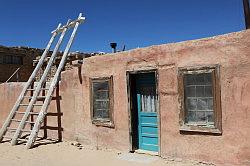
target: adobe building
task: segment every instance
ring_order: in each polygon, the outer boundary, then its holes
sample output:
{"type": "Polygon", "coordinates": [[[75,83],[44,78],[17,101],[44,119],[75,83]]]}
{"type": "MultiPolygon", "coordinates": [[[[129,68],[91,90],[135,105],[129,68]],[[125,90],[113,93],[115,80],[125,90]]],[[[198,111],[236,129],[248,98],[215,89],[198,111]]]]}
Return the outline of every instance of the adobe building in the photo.
{"type": "Polygon", "coordinates": [[[41,55],[43,51],[42,49],[31,48],[25,47],[10,47],[0,46],[0,83],[7,82],[5,81],[12,82],[23,82],[27,81],[34,69],[33,62],[33,61],[36,57],[37,56],[41,55]]]}
{"type": "MultiPolygon", "coordinates": [[[[59,137],[63,140],[73,140],[78,141],[86,147],[101,149],[117,149],[123,151],[134,151],[157,154],[162,157],[199,160],[222,165],[250,165],[250,159],[250,48],[250,29],[244,31],[208,38],[177,43],[159,45],[110,54],[88,57],[83,60],[83,64],[63,72],[59,86],[55,94],[60,99],[52,101],[47,116],[46,124],[48,132],[48,137],[53,138],[59,137]]],[[[25,83],[8,83],[0,85],[0,100],[1,106],[0,127],[6,118],[22,88],[25,83]]]]}
{"type": "MultiPolygon", "coordinates": [[[[12,47],[0,46],[0,83],[9,82],[26,82],[29,78],[41,56],[44,50],[42,49],[37,48],[21,47],[12,47]]],[[[68,57],[66,67],[65,66],[66,69],[71,68],[72,61],[77,60],[81,60],[84,58],[96,55],[98,55],[98,53],[91,53],[71,52],[68,57]]],[[[54,65],[58,65],[61,55],[62,57],[62,52],[58,52],[58,55],[54,65]]],[[[49,74],[49,78],[52,76],[55,71],[52,70],[49,74]]],[[[48,58],[45,60],[47,61],[49,60],[49,56],[51,56],[52,52],[50,50],[48,58]]],[[[40,76],[41,76],[43,72],[41,69],[39,77],[40,76]]]]}

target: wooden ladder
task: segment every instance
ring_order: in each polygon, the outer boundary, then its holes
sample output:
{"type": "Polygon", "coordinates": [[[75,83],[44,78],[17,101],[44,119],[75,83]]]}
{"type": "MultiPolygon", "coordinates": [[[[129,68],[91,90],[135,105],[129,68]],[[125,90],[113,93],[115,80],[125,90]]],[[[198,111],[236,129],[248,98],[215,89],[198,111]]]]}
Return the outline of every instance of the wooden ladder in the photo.
{"type": "Polygon", "coordinates": [[[79,25],[86,19],[82,16],[81,12],[77,19],[73,21],[68,21],[66,25],[62,26],[59,24],[57,28],[53,32],[52,30],[52,35],[39,61],[29,79],[25,85],[21,93],[2,127],[0,131],[0,141],[3,141],[5,138],[11,141],[11,144],[14,145],[18,143],[18,141],[25,141],[28,149],[33,146],[38,135],[39,130],[42,124],[47,113],[47,110],[51,100],[52,100],[52,96],[56,86],[59,80],[60,74],[63,69],[65,65],[66,60],[75,36],[79,25]],[[66,33],[71,27],[73,30],[66,46],[59,64],[50,84],[49,88],[45,88],[46,80],[50,70],[52,67],[57,55],[59,49],[64,37],[66,33]],[[54,48],[53,52],[45,69],[42,76],[34,88],[33,85],[39,72],[42,68],[45,62],[47,56],[54,40],[58,34],[61,34],[54,48]],[[32,121],[27,120],[32,116],[36,116],[36,120],[32,121]],[[27,131],[27,124],[31,124],[31,129],[27,131]],[[23,138],[22,133],[27,133],[28,137],[23,138]],[[41,91],[47,91],[41,97],[40,93],[41,91]],[[32,96],[26,95],[32,90],[32,96]],[[43,101],[41,104],[41,98],[43,101]],[[39,111],[34,111],[36,109],[39,111]]]}

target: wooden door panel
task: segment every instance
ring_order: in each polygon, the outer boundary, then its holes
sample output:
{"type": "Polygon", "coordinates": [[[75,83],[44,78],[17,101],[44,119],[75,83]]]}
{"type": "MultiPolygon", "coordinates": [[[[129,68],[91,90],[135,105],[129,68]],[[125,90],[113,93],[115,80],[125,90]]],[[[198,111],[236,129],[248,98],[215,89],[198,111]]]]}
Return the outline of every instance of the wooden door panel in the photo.
{"type": "Polygon", "coordinates": [[[157,101],[155,79],[154,73],[149,73],[151,74],[139,74],[136,81],[137,96],[138,112],[138,117],[139,147],[140,149],[152,151],[158,151],[158,123],[157,106],[156,108],[157,102],[157,101]]]}

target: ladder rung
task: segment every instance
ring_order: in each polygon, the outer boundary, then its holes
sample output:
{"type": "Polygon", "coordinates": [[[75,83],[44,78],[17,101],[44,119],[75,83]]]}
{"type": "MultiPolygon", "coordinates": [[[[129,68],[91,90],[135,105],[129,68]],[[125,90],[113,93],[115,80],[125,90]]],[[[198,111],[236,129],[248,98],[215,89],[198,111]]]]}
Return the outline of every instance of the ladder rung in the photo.
{"type": "Polygon", "coordinates": [[[19,138],[16,140],[21,141],[27,141],[29,139],[19,138]]]}
{"type": "MultiPolygon", "coordinates": [[[[46,96],[37,96],[37,99],[46,98],[46,96]]],[[[31,96],[24,96],[24,98],[28,98],[31,99],[33,97],[31,96]]]]}
{"type": "Polygon", "coordinates": [[[37,112],[31,112],[28,114],[35,115],[39,115],[39,113],[37,112]]]}
{"type": "Polygon", "coordinates": [[[16,131],[16,128],[13,128],[7,127],[7,131],[8,130],[11,132],[16,131]]]}
{"type": "Polygon", "coordinates": [[[27,130],[23,129],[20,131],[25,132],[31,132],[33,130],[27,130]]]}
{"type": "MultiPolygon", "coordinates": [[[[33,106],[43,106],[43,104],[33,104],[33,106]]],[[[28,106],[30,104],[20,104],[20,106],[28,106]]]]}
{"type": "MultiPolygon", "coordinates": [[[[39,113],[35,112],[31,112],[28,114],[35,115],[39,115],[39,113]]],[[[25,114],[25,112],[22,112],[16,111],[16,113],[21,114],[25,114]]]]}
{"type": "Polygon", "coordinates": [[[20,106],[28,106],[30,104],[20,104],[20,106]]]}
{"type": "Polygon", "coordinates": [[[25,112],[16,111],[17,114],[25,114],[25,112]]]}
{"type": "Polygon", "coordinates": [[[20,122],[21,122],[21,120],[15,119],[11,119],[11,121],[20,122]]]}
{"type": "Polygon", "coordinates": [[[12,139],[12,137],[4,135],[3,137],[6,138],[12,139]]]}
{"type": "MultiPolygon", "coordinates": [[[[25,123],[35,124],[34,123],[36,122],[29,121],[25,121],[25,123]]],[[[19,122],[21,122],[21,120],[13,119],[12,120],[12,121],[19,122]]]]}
{"type": "MultiPolygon", "coordinates": [[[[9,128],[8,126],[7,130],[12,131],[16,131],[18,129],[16,128],[9,128]]],[[[29,130],[21,129],[22,132],[31,132],[33,130],[29,130]]]]}
{"type": "Polygon", "coordinates": [[[77,19],[68,23],[68,24],[61,27],[51,32],[52,33],[58,32],[56,33],[58,33],[63,31],[65,27],[66,28],[69,28],[74,26],[77,22],[82,23],[85,19],[85,17],[81,17],[83,16],[80,17],[77,19]]]}
{"type": "MultiPolygon", "coordinates": [[[[49,88],[41,88],[41,90],[49,90],[49,88]]],[[[36,89],[27,89],[27,91],[34,91],[36,89]]]]}
{"type": "Polygon", "coordinates": [[[33,106],[43,106],[43,104],[33,104],[33,106]]]}
{"type": "MultiPolygon", "coordinates": [[[[60,60],[62,58],[58,57],[55,57],[55,60],[60,60]]],[[[46,60],[50,60],[51,58],[49,55],[46,59],[46,60]]]]}
{"type": "Polygon", "coordinates": [[[25,123],[35,124],[35,122],[29,121],[25,121],[25,123]]]}

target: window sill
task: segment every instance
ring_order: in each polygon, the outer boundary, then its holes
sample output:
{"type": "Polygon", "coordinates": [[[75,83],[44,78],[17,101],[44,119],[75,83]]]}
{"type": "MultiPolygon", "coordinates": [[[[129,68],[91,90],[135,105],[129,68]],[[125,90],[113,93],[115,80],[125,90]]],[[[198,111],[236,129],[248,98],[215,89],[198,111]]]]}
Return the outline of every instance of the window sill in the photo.
{"type": "Polygon", "coordinates": [[[188,125],[184,125],[180,127],[180,131],[183,132],[189,132],[196,133],[209,134],[222,135],[222,131],[218,129],[213,127],[197,126],[188,125]]]}
{"type": "Polygon", "coordinates": [[[99,127],[100,126],[101,127],[105,127],[114,128],[115,126],[114,125],[111,121],[97,120],[92,120],[92,124],[93,124],[99,127]]]}

